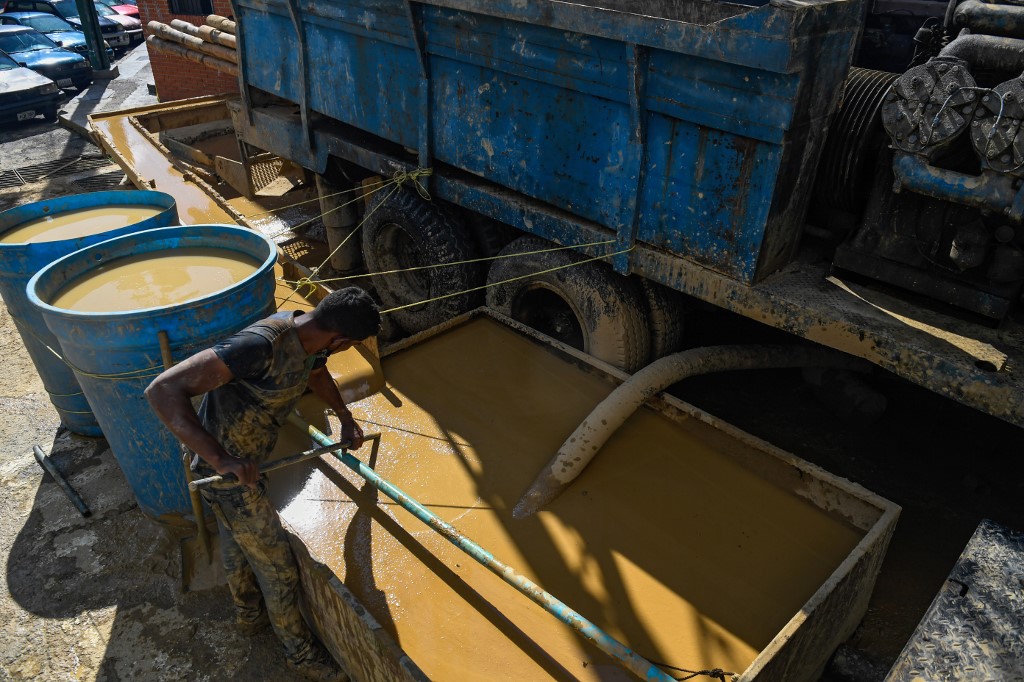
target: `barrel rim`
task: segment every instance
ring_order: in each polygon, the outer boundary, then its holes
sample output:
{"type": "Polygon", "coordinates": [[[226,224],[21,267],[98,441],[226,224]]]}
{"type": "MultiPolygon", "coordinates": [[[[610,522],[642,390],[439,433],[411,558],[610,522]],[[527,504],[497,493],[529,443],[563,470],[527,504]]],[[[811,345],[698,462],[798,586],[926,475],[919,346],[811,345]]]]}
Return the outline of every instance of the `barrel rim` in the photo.
{"type": "MultiPolygon", "coordinates": [[[[241,226],[228,224],[203,224],[198,225],[163,227],[123,235],[99,242],[55,260],[35,274],[27,283],[27,299],[45,314],[70,320],[112,321],[135,318],[208,305],[240,288],[246,287],[276,265],[278,256],[278,249],[275,242],[261,233],[241,226]],[[113,242],[122,241],[144,237],[148,240],[157,241],[178,233],[184,236],[196,236],[195,231],[214,227],[220,232],[233,232],[260,240],[268,246],[268,254],[250,275],[230,286],[203,296],[176,304],[128,310],[95,312],[71,310],[54,306],[38,297],[37,291],[40,281],[49,276],[69,261],[88,258],[90,253],[101,248],[111,248],[113,242]]],[[[129,256],[133,253],[125,253],[116,258],[129,256]]]]}
{"type": "MultiPolygon", "coordinates": [[[[7,233],[32,220],[45,216],[58,215],[76,210],[87,209],[107,205],[151,205],[161,208],[158,216],[173,210],[177,217],[176,200],[171,194],[156,190],[109,190],[98,192],[91,192],[55,197],[13,207],[0,212],[0,239],[7,233]],[[40,213],[34,211],[42,205],[49,205],[54,209],[40,213]]],[[[68,239],[34,242],[22,242],[0,243],[0,249],[4,250],[31,247],[38,248],[43,245],[58,245],[95,235],[85,235],[68,239]]],[[[129,227],[116,228],[95,234],[100,235],[129,227]]]]}

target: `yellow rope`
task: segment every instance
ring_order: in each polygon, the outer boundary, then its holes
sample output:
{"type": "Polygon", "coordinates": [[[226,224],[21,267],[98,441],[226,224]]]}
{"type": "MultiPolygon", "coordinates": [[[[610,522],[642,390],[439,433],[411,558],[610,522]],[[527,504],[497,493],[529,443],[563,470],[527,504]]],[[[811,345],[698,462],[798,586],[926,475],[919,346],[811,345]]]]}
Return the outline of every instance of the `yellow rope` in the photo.
{"type": "Polygon", "coordinates": [[[315,202],[356,191],[371,189],[371,186],[382,186],[391,182],[383,180],[377,182],[355,187],[330,194],[319,196],[316,198],[301,201],[291,204],[261,212],[242,216],[245,218],[253,218],[290,209],[302,205],[315,202]]]}
{"type": "MultiPolygon", "coordinates": [[[[309,295],[316,290],[317,284],[314,279],[320,271],[341,248],[348,242],[373,214],[379,208],[383,205],[407,182],[411,182],[419,195],[427,201],[431,200],[429,192],[420,183],[418,179],[432,175],[433,170],[429,168],[412,170],[411,172],[399,171],[394,174],[390,180],[374,190],[374,194],[391,185],[391,189],[385,198],[371,209],[363,218],[328,255],[321,264],[312,269],[310,275],[295,282],[295,289],[282,303],[286,303],[290,301],[293,295],[305,287],[309,287],[309,295]]],[[[295,229],[317,218],[315,218],[290,229],[295,229]]],[[[342,207],[336,207],[333,211],[342,207]]]]}
{"type": "Polygon", "coordinates": [[[76,396],[83,395],[83,392],[79,391],[80,392],[60,394],[52,392],[48,390],[44,388],[44,389],[48,395],[52,398],[68,397],[72,397],[76,396]]]}
{"type": "MultiPolygon", "coordinates": [[[[162,370],[162,366],[156,366],[116,373],[104,374],[92,373],[77,367],[64,357],[44,340],[36,334],[29,328],[22,325],[16,320],[14,320],[16,325],[35,339],[36,341],[78,375],[99,379],[130,379],[156,377],[162,370]],[[154,370],[161,370],[150,374],[146,374],[154,370]]],[[[69,395],[78,395],[76,394],[66,394],[69,395]]]]}
{"type": "Polygon", "coordinates": [[[515,281],[564,269],[627,253],[633,250],[632,246],[623,250],[584,260],[514,277],[457,292],[445,294],[424,300],[395,307],[381,311],[382,315],[428,303],[481,290],[515,281]]]}
{"type": "MultiPolygon", "coordinates": [[[[421,270],[442,268],[517,257],[534,255],[572,249],[577,249],[613,243],[617,240],[606,240],[584,244],[563,246],[520,253],[499,255],[472,259],[449,263],[442,263],[399,269],[316,280],[320,283],[326,283],[351,280],[366,277],[372,277],[396,274],[421,270]]],[[[290,280],[278,278],[282,283],[298,285],[302,280],[290,280]]]]}

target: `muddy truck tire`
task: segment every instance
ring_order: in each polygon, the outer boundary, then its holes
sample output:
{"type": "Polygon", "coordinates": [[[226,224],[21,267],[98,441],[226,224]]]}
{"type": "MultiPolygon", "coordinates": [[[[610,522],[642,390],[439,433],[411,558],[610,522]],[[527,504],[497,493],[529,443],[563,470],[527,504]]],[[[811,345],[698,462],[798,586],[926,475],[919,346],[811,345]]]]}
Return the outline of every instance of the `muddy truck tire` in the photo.
{"type": "Polygon", "coordinates": [[[486,264],[463,262],[481,257],[474,238],[457,214],[425,200],[414,192],[403,188],[393,192],[389,188],[379,192],[370,202],[362,229],[362,252],[369,273],[401,270],[405,272],[373,277],[384,310],[400,308],[389,313],[400,326],[409,333],[421,331],[481,305],[484,297],[482,290],[467,291],[484,285],[486,264]]]}
{"type": "Polygon", "coordinates": [[[494,310],[625,371],[634,372],[648,363],[650,337],[643,313],[645,307],[642,298],[633,283],[612,271],[606,263],[592,262],[574,265],[587,259],[570,250],[531,253],[557,247],[550,242],[531,237],[522,237],[509,244],[500,254],[504,257],[494,262],[488,276],[487,305],[494,310]]]}
{"type": "Polygon", "coordinates": [[[686,295],[643,278],[636,277],[637,284],[647,307],[647,319],[650,337],[650,362],[682,349],[686,309],[686,295]]]}

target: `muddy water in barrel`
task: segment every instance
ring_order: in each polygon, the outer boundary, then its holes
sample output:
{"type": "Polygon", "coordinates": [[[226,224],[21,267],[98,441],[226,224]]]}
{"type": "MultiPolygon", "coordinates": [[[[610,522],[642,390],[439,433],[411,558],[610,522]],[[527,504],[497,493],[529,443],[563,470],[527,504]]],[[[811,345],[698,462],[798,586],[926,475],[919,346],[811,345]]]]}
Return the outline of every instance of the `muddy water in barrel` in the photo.
{"type": "Polygon", "coordinates": [[[148,205],[115,205],[64,212],[29,221],[13,228],[0,236],[0,243],[37,243],[73,239],[118,229],[135,224],[161,213],[164,209],[148,205]]]}
{"type": "Polygon", "coordinates": [[[226,289],[252,274],[259,264],[251,258],[229,250],[213,248],[180,248],[118,259],[99,267],[62,289],[51,303],[55,307],[86,312],[110,312],[146,309],[183,303],[226,289]]]}
{"type": "MultiPolygon", "coordinates": [[[[350,406],[365,430],[384,434],[375,469],[480,544],[649,659],[692,670],[720,667],[731,672],[743,671],[857,544],[862,533],[748,470],[732,453],[743,445],[692,418],[681,423],[646,408],[633,415],[568,491],[532,519],[514,520],[510,513],[516,501],[568,434],[613,387],[599,377],[555,357],[550,351],[491,321],[481,318],[386,359],[385,374],[400,408],[380,394],[350,406]]],[[[593,646],[338,464],[330,468],[284,472],[271,487],[285,518],[308,548],[336,573],[432,680],[633,679],[593,646]]],[[[278,455],[309,448],[308,437],[285,430],[278,455]]],[[[312,399],[299,407],[309,420],[323,419],[312,399]]],[[[366,460],[366,447],[355,453],[366,460]]]]}

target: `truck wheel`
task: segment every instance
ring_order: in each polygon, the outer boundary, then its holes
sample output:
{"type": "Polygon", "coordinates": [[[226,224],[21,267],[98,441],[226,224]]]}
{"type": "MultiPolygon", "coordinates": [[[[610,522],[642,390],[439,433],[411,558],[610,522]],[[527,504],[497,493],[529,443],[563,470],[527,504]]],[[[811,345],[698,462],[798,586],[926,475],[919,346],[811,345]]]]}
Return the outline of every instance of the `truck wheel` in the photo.
{"type": "MultiPolygon", "coordinates": [[[[464,227],[458,216],[422,199],[413,191],[384,189],[372,199],[367,210],[368,217],[362,227],[362,246],[364,261],[370,273],[456,263],[480,257],[473,237],[464,227]]],[[[374,277],[374,283],[385,310],[483,286],[484,266],[478,262],[374,277]]],[[[483,301],[483,291],[474,291],[391,312],[402,328],[411,333],[421,331],[481,305],[483,301]]]]}
{"type": "Polygon", "coordinates": [[[685,316],[685,296],[679,292],[646,279],[637,277],[639,288],[647,306],[647,317],[650,336],[650,360],[652,361],[678,351],[682,348],[685,316]]]}
{"type": "MultiPolygon", "coordinates": [[[[580,262],[586,259],[568,249],[523,256],[498,259],[491,267],[488,277],[487,303],[492,309],[623,370],[633,372],[646,365],[649,354],[649,333],[643,317],[643,302],[634,285],[626,278],[615,273],[604,263],[592,262],[547,272],[543,271],[580,262]]],[[[502,250],[500,256],[511,256],[551,248],[554,244],[534,237],[521,237],[502,250]]]]}

